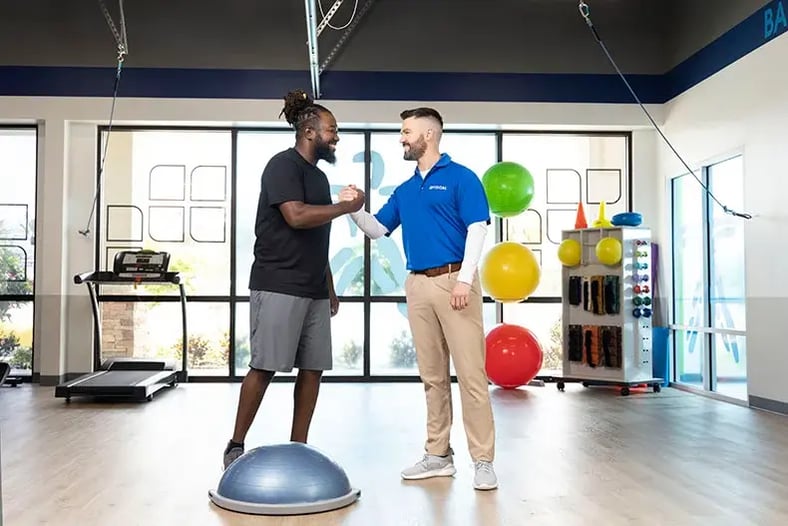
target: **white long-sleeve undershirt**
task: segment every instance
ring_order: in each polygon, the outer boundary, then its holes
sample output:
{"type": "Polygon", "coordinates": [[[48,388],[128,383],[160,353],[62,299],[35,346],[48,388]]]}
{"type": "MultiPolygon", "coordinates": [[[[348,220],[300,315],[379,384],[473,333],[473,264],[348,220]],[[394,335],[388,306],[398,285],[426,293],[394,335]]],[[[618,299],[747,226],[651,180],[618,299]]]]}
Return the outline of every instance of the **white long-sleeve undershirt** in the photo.
{"type": "Polygon", "coordinates": [[[388,229],[382,224],[370,213],[364,210],[360,210],[349,215],[356,224],[366,235],[372,239],[377,239],[388,233],[388,229]]]}
{"type": "Polygon", "coordinates": [[[481,256],[484,243],[487,232],[488,226],[486,222],[482,221],[473,223],[468,226],[468,230],[462,266],[458,273],[457,280],[468,284],[472,284],[481,256]]]}
{"type": "MultiPolygon", "coordinates": [[[[485,221],[472,223],[468,228],[465,249],[461,268],[458,272],[457,280],[472,285],[474,276],[478,266],[487,232],[488,225],[485,221]]],[[[350,214],[350,217],[365,234],[372,239],[377,239],[387,234],[388,232],[387,228],[382,224],[371,214],[363,210],[350,214]]]]}

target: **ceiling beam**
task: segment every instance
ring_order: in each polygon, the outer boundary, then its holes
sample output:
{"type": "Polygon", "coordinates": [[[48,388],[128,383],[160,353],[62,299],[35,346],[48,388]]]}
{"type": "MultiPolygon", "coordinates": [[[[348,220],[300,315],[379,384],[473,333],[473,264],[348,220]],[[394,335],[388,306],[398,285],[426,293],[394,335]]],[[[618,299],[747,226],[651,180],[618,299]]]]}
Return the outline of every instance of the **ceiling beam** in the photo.
{"type": "Polygon", "coordinates": [[[316,0],[305,0],[305,6],[307,30],[308,42],[308,54],[311,80],[313,97],[316,100],[320,98],[320,84],[319,71],[318,48],[317,19],[315,4],[316,0]]]}
{"type": "Polygon", "coordinates": [[[308,54],[311,80],[313,95],[313,99],[317,100],[321,97],[319,56],[318,37],[327,26],[341,5],[344,0],[336,0],[319,24],[317,23],[316,0],[305,0],[305,7],[308,42],[308,54]]]}

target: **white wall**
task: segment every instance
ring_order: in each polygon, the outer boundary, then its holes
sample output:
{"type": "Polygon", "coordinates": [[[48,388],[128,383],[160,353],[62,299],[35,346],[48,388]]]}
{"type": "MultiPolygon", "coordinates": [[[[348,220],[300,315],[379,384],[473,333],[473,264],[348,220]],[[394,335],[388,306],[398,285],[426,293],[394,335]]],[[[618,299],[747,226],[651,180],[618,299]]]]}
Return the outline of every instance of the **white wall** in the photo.
{"type": "MultiPolygon", "coordinates": [[[[93,269],[95,242],[92,235],[84,236],[78,232],[88,226],[95,232],[95,225],[86,225],[91,208],[95,186],[97,149],[96,125],[108,123],[111,99],[0,97],[0,123],[39,123],[41,132],[38,198],[36,276],[35,344],[36,348],[35,371],[40,373],[42,384],[53,385],[67,375],[92,371],[92,328],[90,306],[84,286],[73,284],[73,275],[93,269]]],[[[477,126],[484,129],[635,130],[649,125],[641,109],[634,105],[581,104],[453,103],[435,103],[435,107],[442,112],[448,128],[477,126]]],[[[129,99],[119,98],[115,112],[115,124],[190,125],[284,125],[284,121],[276,120],[283,103],[278,100],[191,100],[129,99]]],[[[425,102],[372,102],[320,101],[335,112],[341,126],[399,126],[399,111],[425,102]]],[[[633,139],[635,179],[654,180],[654,146],[647,130],[633,139]]],[[[647,218],[656,218],[656,210],[651,204],[651,182],[644,186],[636,182],[634,189],[636,207],[645,210],[647,218]]],[[[656,121],[662,123],[662,107],[649,107],[656,121]]]]}
{"type": "Polygon", "coordinates": [[[665,307],[671,300],[667,295],[670,291],[669,281],[670,277],[666,271],[670,260],[665,258],[670,252],[669,239],[664,228],[664,218],[668,209],[660,199],[661,179],[658,169],[657,150],[660,138],[654,129],[633,130],[632,144],[633,188],[633,211],[641,213],[643,220],[643,226],[650,228],[652,232],[652,241],[660,247],[660,264],[657,270],[658,276],[653,277],[659,284],[658,290],[652,290],[653,298],[653,326],[665,326],[668,322],[665,307]]]}
{"type": "MultiPolygon", "coordinates": [[[[788,162],[788,90],[788,34],[783,34],[665,105],[665,133],[688,164],[694,168],[704,161],[738,149],[743,150],[745,175],[744,210],[756,217],[745,221],[746,317],[749,395],[788,404],[788,354],[785,350],[788,339],[788,326],[784,313],[788,308],[788,282],[783,274],[788,258],[788,178],[785,173],[788,162]]],[[[659,145],[659,171],[666,180],[687,171],[666,147],[659,145]]],[[[662,183],[660,201],[663,212],[663,232],[669,232],[669,198],[666,194],[667,185],[662,183]]]]}
{"type": "MultiPolygon", "coordinates": [[[[419,105],[431,105],[442,113],[448,129],[459,126],[476,125],[495,128],[505,126],[512,129],[590,129],[625,130],[648,125],[640,108],[629,104],[573,104],[449,102],[433,103],[422,101],[364,101],[360,102],[321,100],[336,116],[341,126],[360,125],[399,125],[399,114],[403,109],[419,105]]],[[[262,125],[286,125],[283,119],[277,119],[282,106],[282,100],[164,99],[119,98],[115,110],[115,124],[262,125]]],[[[0,123],[30,123],[50,119],[106,124],[111,110],[111,98],[5,97],[0,97],[0,123]]],[[[662,106],[649,105],[649,110],[657,122],[662,122],[662,106]]]]}

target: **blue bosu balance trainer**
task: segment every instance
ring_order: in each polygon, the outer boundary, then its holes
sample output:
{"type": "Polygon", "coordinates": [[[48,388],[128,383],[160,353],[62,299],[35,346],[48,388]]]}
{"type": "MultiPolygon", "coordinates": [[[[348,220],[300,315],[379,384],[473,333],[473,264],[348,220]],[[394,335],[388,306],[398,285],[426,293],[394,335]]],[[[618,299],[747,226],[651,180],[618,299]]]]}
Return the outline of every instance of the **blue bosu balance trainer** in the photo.
{"type": "Polygon", "coordinates": [[[209,491],[209,498],[219,507],[237,512],[262,515],[292,515],[316,513],[333,510],[353,504],[360,497],[360,490],[352,488],[344,470],[334,461],[315,447],[301,443],[292,442],[283,444],[262,446],[249,451],[234,461],[224,472],[216,490],[209,491]]]}

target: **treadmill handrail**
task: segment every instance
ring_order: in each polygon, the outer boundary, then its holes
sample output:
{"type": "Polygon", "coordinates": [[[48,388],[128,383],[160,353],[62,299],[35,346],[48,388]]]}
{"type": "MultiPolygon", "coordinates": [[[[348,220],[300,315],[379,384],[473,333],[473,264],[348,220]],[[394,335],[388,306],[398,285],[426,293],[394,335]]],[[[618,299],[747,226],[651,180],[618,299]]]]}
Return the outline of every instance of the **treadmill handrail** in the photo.
{"type": "Polygon", "coordinates": [[[165,283],[180,284],[181,280],[178,272],[166,272],[157,277],[122,277],[110,271],[96,271],[74,275],[74,284],[90,283],[119,284],[150,283],[165,283]]]}

